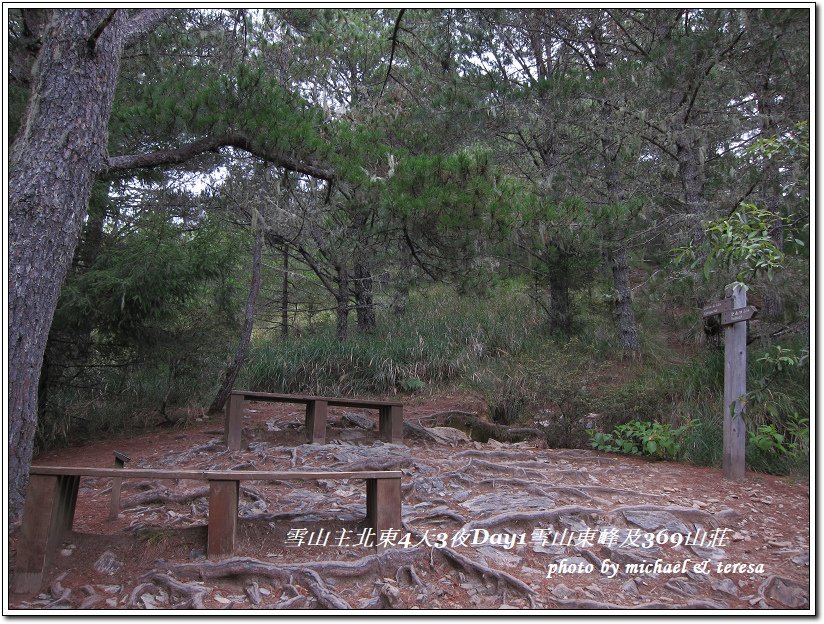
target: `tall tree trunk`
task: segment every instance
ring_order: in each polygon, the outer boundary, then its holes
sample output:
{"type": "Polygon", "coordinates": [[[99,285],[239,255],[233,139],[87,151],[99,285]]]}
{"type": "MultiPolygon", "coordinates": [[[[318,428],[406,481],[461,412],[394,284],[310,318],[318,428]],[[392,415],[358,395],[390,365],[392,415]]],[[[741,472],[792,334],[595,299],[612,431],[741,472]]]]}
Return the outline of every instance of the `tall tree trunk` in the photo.
{"type": "Polygon", "coordinates": [[[240,341],[233,361],[227,369],[225,375],[224,380],[215,398],[209,408],[209,413],[216,413],[222,411],[248,353],[253,328],[255,307],[261,283],[261,267],[264,236],[264,227],[262,223],[255,223],[255,239],[253,252],[252,275],[251,283],[245,309],[245,317],[240,341]]]}
{"type": "Polygon", "coordinates": [[[557,263],[550,268],[549,279],[549,292],[550,296],[549,319],[551,331],[559,331],[565,334],[570,334],[572,326],[572,315],[570,303],[570,286],[568,276],[567,260],[561,253],[557,263]]]}
{"type": "Polygon", "coordinates": [[[337,340],[342,342],[346,340],[348,336],[348,328],[349,300],[350,292],[348,280],[348,272],[345,266],[337,266],[337,272],[338,292],[336,297],[337,303],[337,319],[336,334],[337,340]]]}
{"type": "Polygon", "coordinates": [[[620,244],[610,252],[610,258],[613,276],[613,280],[615,291],[613,311],[617,327],[619,343],[622,349],[626,351],[640,352],[640,341],[637,326],[632,307],[631,290],[629,275],[629,266],[625,247],[620,244]]]}
{"type": "Polygon", "coordinates": [[[373,279],[368,266],[363,261],[359,261],[354,268],[354,275],[355,279],[354,288],[356,299],[356,309],[358,330],[362,333],[371,333],[376,327],[376,316],[373,298],[373,279]]]}
{"type": "Polygon", "coordinates": [[[282,251],[283,265],[283,274],[281,298],[281,337],[287,338],[289,333],[288,314],[289,294],[289,262],[288,249],[284,246],[282,251]]]}
{"type": "MultiPolygon", "coordinates": [[[[781,191],[777,159],[765,158],[759,192],[761,207],[777,215],[781,213],[781,191]]],[[[769,102],[773,96],[769,81],[769,67],[762,69],[763,75],[756,90],[757,102],[760,119],[761,133],[761,138],[766,139],[774,138],[777,134],[776,127],[769,102]]],[[[763,303],[760,311],[761,317],[767,320],[779,321],[784,319],[784,300],[779,291],[774,284],[765,284],[763,303]]],[[[770,237],[778,249],[783,249],[784,237],[782,221],[780,217],[772,225],[770,229],[770,237]]]]}
{"type": "Polygon", "coordinates": [[[37,392],[41,367],[49,331],[61,287],[71,263],[84,218],[95,175],[105,168],[109,121],[120,61],[126,12],[107,9],[57,10],[43,31],[41,50],[35,67],[26,118],[11,150],[9,171],[9,513],[16,520],[22,508],[32,454],[37,416],[37,392]],[[105,28],[91,39],[102,23],[105,28]]]}
{"type": "MultiPolygon", "coordinates": [[[[619,344],[622,350],[636,352],[640,351],[640,343],[637,326],[632,305],[632,297],[629,276],[629,268],[626,249],[622,242],[618,241],[608,253],[612,271],[614,291],[613,304],[613,315],[615,320],[619,344]]],[[[625,200],[625,195],[621,188],[618,161],[620,147],[615,137],[613,107],[609,100],[605,98],[600,109],[600,119],[602,124],[601,145],[601,153],[604,163],[604,177],[608,202],[615,205],[625,200]]],[[[595,67],[596,71],[606,71],[609,65],[603,43],[603,25],[599,22],[593,31],[595,67]]]]}
{"type": "Polygon", "coordinates": [[[410,275],[413,265],[413,258],[406,245],[402,244],[399,246],[400,260],[400,265],[394,281],[395,289],[392,300],[391,307],[392,314],[396,316],[402,316],[405,314],[409,298],[410,275]]]}
{"type": "Polygon", "coordinates": [[[691,242],[696,246],[700,246],[705,237],[704,226],[704,221],[707,215],[707,205],[705,194],[704,164],[701,153],[702,147],[700,138],[693,137],[691,131],[680,123],[676,123],[675,140],[679,175],[683,191],[686,208],[691,217],[693,225],[690,235],[691,242]]]}

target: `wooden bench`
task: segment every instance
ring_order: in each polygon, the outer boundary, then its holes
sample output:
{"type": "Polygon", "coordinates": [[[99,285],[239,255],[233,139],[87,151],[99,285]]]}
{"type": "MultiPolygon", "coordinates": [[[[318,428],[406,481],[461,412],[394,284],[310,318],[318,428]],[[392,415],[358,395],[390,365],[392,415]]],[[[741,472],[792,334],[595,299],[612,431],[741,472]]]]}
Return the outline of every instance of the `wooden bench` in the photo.
{"type": "Polygon", "coordinates": [[[237,390],[231,393],[225,407],[225,432],[228,449],[238,451],[241,447],[242,415],[247,401],[298,403],[307,405],[305,418],[307,439],[310,443],[325,444],[328,406],[356,407],[379,410],[379,430],[381,439],[386,442],[401,444],[403,440],[403,404],[399,402],[322,397],[268,393],[237,390]]]}
{"type": "Polygon", "coordinates": [[[383,530],[394,529],[401,530],[401,471],[316,472],[233,471],[173,470],[111,468],[32,466],[17,553],[16,572],[11,590],[18,593],[34,593],[40,589],[44,570],[62,541],[65,532],[72,528],[80,477],[206,480],[209,484],[209,500],[207,554],[211,559],[233,555],[238,514],[239,485],[241,481],[311,480],[328,479],[362,479],[366,481],[366,499],[367,521],[374,530],[377,538],[383,530]]]}

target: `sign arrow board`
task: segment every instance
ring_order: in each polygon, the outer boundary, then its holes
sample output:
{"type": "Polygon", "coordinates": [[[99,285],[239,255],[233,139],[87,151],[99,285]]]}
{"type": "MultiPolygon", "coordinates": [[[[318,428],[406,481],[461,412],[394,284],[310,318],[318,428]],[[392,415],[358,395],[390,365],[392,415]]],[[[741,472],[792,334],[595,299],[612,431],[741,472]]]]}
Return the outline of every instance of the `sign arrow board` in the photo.
{"type": "Polygon", "coordinates": [[[722,325],[727,325],[751,319],[757,311],[756,306],[749,305],[749,306],[738,308],[723,312],[721,321],[722,325]]]}
{"type": "Polygon", "coordinates": [[[703,307],[702,314],[704,318],[730,311],[733,308],[732,299],[723,299],[723,300],[703,307]]]}

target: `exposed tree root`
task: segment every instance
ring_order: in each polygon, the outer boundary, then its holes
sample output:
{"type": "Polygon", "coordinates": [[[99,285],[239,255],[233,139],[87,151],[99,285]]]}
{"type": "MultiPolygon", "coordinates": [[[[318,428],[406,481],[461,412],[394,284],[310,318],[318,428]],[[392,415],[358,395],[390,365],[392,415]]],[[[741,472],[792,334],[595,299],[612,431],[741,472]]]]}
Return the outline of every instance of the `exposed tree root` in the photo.
{"type": "Polygon", "coordinates": [[[576,506],[567,506],[548,510],[544,510],[521,512],[508,512],[490,517],[482,520],[474,521],[464,525],[463,530],[467,531],[478,528],[488,528],[505,524],[509,524],[535,522],[550,522],[558,519],[559,516],[572,514],[589,515],[600,515],[604,513],[601,510],[592,508],[587,508],[576,506]]]}
{"type": "Polygon", "coordinates": [[[585,486],[578,487],[566,486],[552,486],[537,482],[521,479],[511,478],[496,479],[492,478],[480,481],[480,484],[485,485],[490,484],[494,487],[500,485],[517,485],[526,488],[528,492],[541,495],[545,495],[550,491],[576,496],[591,501],[595,498],[583,490],[585,486]]]}
{"type": "Polygon", "coordinates": [[[464,517],[445,506],[440,506],[429,510],[424,514],[413,516],[409,519],[417,521],[427,520],[445,517],[464,524],[466,521],[464,517]]]}
{"type": "Polygon", "coordinates": [[[208,593],[208,589],[196,584],[189,584],[180,582],[166,574],[161,573],[154,571],[142,578],[153,584],[164,586],[169,590],[170,600],[176,594],[185,597],[185,601],[174,605],[175,608],[182,609],[192,608],[199,609],[205,608],[203,602],[204,596],[208,593]]]}
{"type": "Polygon", "coordinates": [[[433,418],[437,425],[453,427],[465,431],[475,441],[486,442],[490,439],[511,443],[520,442],[530,438],[546,439],[547,435],[545,429],[526,427],[511,427],[483,421],[474,414],[457,411],[449,411],[431,415],[426,418],[433,418]]]}
{"type": "Polygon", "coordinates": [[[61,582],[68,573],[64,572],[53,581],[50,586],[50,593],[54,601],[48,604],[50,607],[59,606],[71,606],[70,598],[71,596],[71,589],[62,587],[61,582]]]}
{"type": "Polygon", "coordinates": [[[714,527],[718,525],[718,519],[714,514],[702,510],[689,507],[653,505],[637,505],[633,506],[622,506],[612,509],[608,514],[613,515],[619,513],[639,511],[667,512],[677,516],[689,522],[705,522],[714,527]]]}
{"type": "Polygon", "coordinates": [[[609,502],[596,498],[589,494],[589,492],[617,495],[629,495],[643,497],[649,497],[666,498],[668,495],[643,492],[626,489],[595,485],[558,486],[546,485],[542,482],[513,478],[488,478],[480,481],[480,484],[497,486],[498,485],[519,485],[526,488],[533,487],[537,487],[546,492],[558,492],[575,496],[600,503],[605,503],[609,502]]]}
{"type": "Polygon", "coordinates": [[[136,602],[139,596],[141,596],[144,592],[155,588],[154,584],[150,582],[141,582],[133,589],[128,598],[127,605],[131,607],[135,607],[137,603],[136,602]]]}
{"type": "Polygon", "coordinates": [[[307,570],[302,573],[303,581],[307,587],[314,595],[320,606],[333,609],[351,609],[351,606],[342,598],[330,590],[317,573],[311,570],[307,570]]]}
{"type": "Polygon", "coordinates": [[[181,504],[190,502],[197,499],[209,496],[209,486],[205,486],[184,492],[173,492],[167,489],[155,489],[128,497],[124,499],[121,504],[121,509],[128,509],[144,505],[156,503],[163,503],[161,504],[174,503],[181,504]]]}
{"type": "Polygon", "coordinates": [[[599,464],[615,464],[620,463],[620,456],[598,455],[592,455],[593,451],[581,449],[577,451],[572,449],[567,449],[563,450],[557,449],[552,449],[549,459],[554,460],[562,460],[572,462],[590,462],[599,464]]]}
{"type": "Polygon", "coordinates": [[[796,600],[794,605],[786,602],[779,597],[771,597],[770,593],[774,586],[778,583],[791,587],[797,587],[800,585],[796,580],[775,575],[771,575],[759,585],[757,596],[765,602],[774,600],[781,604],[795,609],[799,608],[808,609],[810,605],[808,588],[804,590],[803,600],[796,600]]]}
{"type": "Polygon", "coordinates": [[[227,452],[226,443],[221,439],[214,439],[206,443],[192,447],[185,455],[190,456],[205,452],[214,453],[215,451],[223,453],[227,452]]]}
{"type": "Polygon", "coordinates": [[[81,602],[80,608],[85,609],[89,608],[98,602],[99,602],[105,598],[97,593],[92,585],[87,584],[80,589],[85,593],[87,597],[81,602]]]}
{"type": "Polygon", "coordinates": [[[352,608],[345,600],[333,592],[323,581],[320,575],[338,577],[354,577],[371,574],[383,579],[386,574],[383,567],[406,565],[423,554],[423,549],[393,549],[379,555],[371,555],[353,562],[326,561],[287,565],[277,565],[250,558],[233,558],[215,562],[208,561],[195,563],[175,564],[171,562],[157,562],[174,574],[191,577],[196,576],[204,580],[237,576],[259,576],[278,580],[285,583],[296,579],[309,590],[323,608],[346,609],[352,608]]]}
{"type": "Polygon", "coordinates": [[[409,576],[410,580],[414,586],[419,587],[424,585],[423,583],[416,573],[415,568],[413,564],[410,564],[399,567],[396,573],[395,578],[398,583],[401,583],[401,579],[404,572],[409,576]]]}
{"type": "Polygon", "coordinates": [[[599,493],[621,495],[630,495],[657,498],[665,498],[668,496],[664,494],[658,494],[647,492],[641,492],[633,490],[596,485],[579,485],[578,489],[586,491],[599,492],[599,493]]]}
{"type": "MultiPolygon", "coordinates": [[[[443,478],[448,477],[456,477],[460,476],[465,475],[469,468],[471,468],[474,460],[471,460],[462,467],[445,472],[441,472],[438,476],[443,478]]],[[[475,481],[473,479],[473,484],[475,481]]]]}
{"type": "Polygon", "coordinates": [[[511,466],[504,464],[497,464],[495,463],[477,459],[473,459],[469,462],[471,467],[475,467],[482,468],[500,473],[515,474],[523,476],[532,476],[541,479],[546,479],[546,474],[531,468],[527,468],[511,466]]]}
{"type": "Polygon", "coordinates": [[[396,457],[368,458],[360,461],[348,463],[340,463],[333,466],[336,470],[347,471],[368,471],[397,470],[414,465],[414,458],[407,456],[399,456],[396,457]]]}
{"type": "Polygon", "coordinates": [[[686,603],[677,604],[661,602],[650,602],[632,606],[628,606],[605,602],[601,602],[593,600],[579,600],[575,599],[569,600],[553,599],[553,601],[558,607],[574,609],[603,610],[625,610],[629,609],[636,610],[663,609],[669,610],[676,609],[693,609],[697,610],[726,608],[727,605],[722,604],[711,601],[697,600],[693,600],[686,603]]]}
{"type": "Polygon", "coordinates": [[[104,600],[105,600],[105,596],[97,593],[93,593],[93,594],[84,599],[78,608],[81,610],[91,609],[94,605],[104,600]]]}
{"type": "Polygon", "coordinates": [[[401,600],[400,590],[388,583],[383,583],[380,588],[379,595],[390,608],[395,609],[399,609],[404,606],[401,600]]]}
{"type": "Polygon", "coordinates": [[[498,570],[464,556],[448,547],[434,548],[433,550],[468,572],[474,572],[478,574],[483,578],[491,577],[497,582],[500,589],[504,586],[510,586],[519,592],[524,594],[530,602],[530,606],[534,608],[535,604],[534,599],[535,591],[522,581],[511,575],[501,570],[498,570]]]}
{"type": "Polygon", "coordinates": [[[458,458],[467,457],[475,457],[484,459],[488,459],[492,458],[497,459],[534,461],[536,456],[534,453],[514,451],[498,450],[491,450],[469,449],[456,454],[452,457],[458,458]]]}
{"type": "Polygon", "coordinates": [[[256,464],[252,460],[247,462],[243,462],[239,464],[234,465],[230,467],[230,470],[234,470],[239,471],[248,470],[253,471],[258,469],[256,464]]]}
{"type": "Polygon", "coordinates": [[[264,606],[265,609],[281,610],[292,609],[298,609],[305,608],[308,604],[308,600],[304,595],[299,595],[278,603],[264,606]]]}
{"type": "Polygon", "coordinates": [[[531,476],[544,480],[555,475],[559,475],[572,476],[582,478],[582,472],[577,470],[569,469],[557,469],[547,464],[536,464],[547,469],[543,471],[530,467],[525,467],[514,465],[499,464],[477,459],[472,459],[469,464],[474,467],[484,468],[493,471],[518,475],[526,477],[531,476]]]}
{"type": "Polygon", "coordinates": [[[250,498],[255,501],[266,501],[267,499],[266,495],[261,494],[259,490],[250,486],[241,485],[240,489],[240,493],[246,495],[250,498]]]}
{"type": "Polygon", "coordinates": [[[446,411],[436,412],[421,417],[417,420],[433,420],[437,421],[454,416],[459,417],[478,418],[476,413],[458,410],[448,410],[446,411]]]}
{"type": "Polygon", "coordinates": [[[411,421],[404,421],[404,435],[407,436],[425,440],[440,445],[444,445],[444,439],[434,432],[419,424],[411,421]]]}
{"type": "Polygon", "coordinates": [[[258,606],[262,601],[262,596],[259,590],[258,582],[253,581],[244,587],[244,590],[250,601],[253,605],[258,606]]]}

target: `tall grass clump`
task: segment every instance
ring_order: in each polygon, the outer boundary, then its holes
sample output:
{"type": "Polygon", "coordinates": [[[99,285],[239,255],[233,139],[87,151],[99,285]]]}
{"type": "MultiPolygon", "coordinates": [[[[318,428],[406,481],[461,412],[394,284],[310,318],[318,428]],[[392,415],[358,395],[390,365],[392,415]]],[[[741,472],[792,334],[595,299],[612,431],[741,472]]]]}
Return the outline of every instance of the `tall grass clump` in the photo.
{"type": "Polygon", "coordinates": [[[513,286],[499,287],[485,297],[460,297],[449,287],[439,286],[414,294],[403,317],[380,315],[377,330],[367,334],[354,334],[344,342],[337,340],[332,326],[323,327],[306,336],[285,338],[259,337],[252,345],[249,358],[238,383],[261,391],[282,392],[306,392],[343,395],[395,393],[430,386],[455,385],[477,368],[478,363],[520,352],[527,344],[539,319],[529,298],[513,286]]]}

